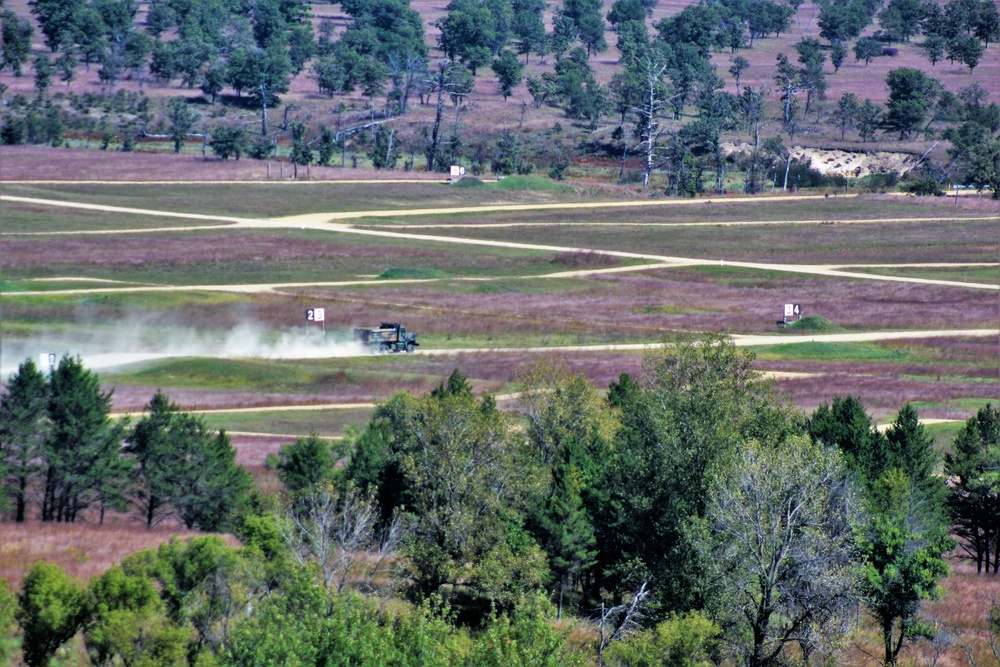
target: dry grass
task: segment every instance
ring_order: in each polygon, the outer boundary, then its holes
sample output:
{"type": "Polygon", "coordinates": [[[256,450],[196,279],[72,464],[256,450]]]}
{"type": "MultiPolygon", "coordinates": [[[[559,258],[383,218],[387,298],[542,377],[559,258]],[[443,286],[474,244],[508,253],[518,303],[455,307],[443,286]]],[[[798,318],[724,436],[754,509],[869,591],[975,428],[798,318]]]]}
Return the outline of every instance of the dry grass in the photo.
{"type": "MultiPolygon", "coordinates": [[[[110,514],[103,526],[93,522],[69,524],[46,523],[31,521],[22,524],[0,523],[0,578],[7,578],[13,587],[18,587],[27,568],[34,563],[41,560],[55,563],[65,568],[72,577],[82,580],[88,580],[104,571],[131,553],[156,547],[175,535],[184,539],[200,533],[175,525],[162,525],[149,529],[133,518],[110,514]]],[[[231,544],[236,545],[235,538],[225,537],[231,544]]]]}
{"type": "MultiPolygon", "coordinates": [[[[5,146],[0,149],[0,159],[3,163],[2,179],[6,180],[109,181],[256,181],[268,180],[268,167],[267,162],[249,159],[223,161],[213,156],[205,157],[187,154],[175,155],[138,152],[126,153],[96,150],[96,143],[94,150],[56,149],[39,146],[5,146]]],[[[328,180],[394,179],[402,177],[400,172],[370,169],[346,169],[314,166],[310,166],[308,179],[304,170],[300,170],[299,180],[328,180]]],[[[443,176],[421,172],[408,172],[404,177],[442,183],[443,176]]],[[[287,165],[280,167],[276,162],[271,164],[270,180],[279,181],[279,170],[283,170],[285,179],[290,179],[291,173],[287,165]]]]}

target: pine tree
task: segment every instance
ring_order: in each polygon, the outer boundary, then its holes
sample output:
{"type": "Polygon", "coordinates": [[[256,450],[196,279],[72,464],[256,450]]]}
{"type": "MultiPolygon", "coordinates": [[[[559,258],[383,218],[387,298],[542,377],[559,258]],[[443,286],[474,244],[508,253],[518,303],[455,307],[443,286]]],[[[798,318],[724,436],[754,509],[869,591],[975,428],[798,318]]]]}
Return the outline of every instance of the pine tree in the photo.
{"type": "Polygon", "coordinates": [[[949,498],[955,534],[967,559],[976,562],[978,573],[1000,572],[1000,410],[988,404],[965,423],[955,439],[953,451],[946,456],[945,471],[947,478],[954,481],[949,498]]]}
{"type": "Polygon", "coordinates": [[[51,376],[48,411],[52,426],[43,449],[45,468],[42,513],[43,521],[74,522],[81,512],[94,504],[100,505],[102,521],[105,508],[125,509],[123,486],[131,464],[120,457],[124,426],[110,419],[111,393],[102,393],[98,376],[83,367],[79,359],[64,356],[51,376]]]}
{"type": "Polygon", "coordinates": [[[189,454],[191,476],[187,483],[187,494],[175,501],[179,517],[186,527],[209,531],[220,531],[228,528],[242,507],[253,484],[250,474],[235,462],[236,452],[224,430],[215,436],[206,438],[198,450],[189,454]]]}
{"type": "Polygon", "coordinates": [[[174,502],[189,493],[187,482],[190,475],[190,454],[202,446],[205,440],[205,427],[196,419],[184,413],[161,392],[157,390],[147,409],[148,414],[139,421],[129,435],[125,452],[135,457],[135,484],[130,493],[133,502],[142,512],[148,527],[155,525],[175,512],[174,502]]]}
{"type": "Polygon", "coordinates": [[[15,520],[20,523],[26,520],[29,485],[40,469],[38,461],[44,446],[48,425],[47,411],[48,397],[48,382],[32,360],[28,359],[20,364],[17,371],[8,381],[7,392],[0,401],[0,477],[3,481],[3,490],[13,502],[15,520]]]}

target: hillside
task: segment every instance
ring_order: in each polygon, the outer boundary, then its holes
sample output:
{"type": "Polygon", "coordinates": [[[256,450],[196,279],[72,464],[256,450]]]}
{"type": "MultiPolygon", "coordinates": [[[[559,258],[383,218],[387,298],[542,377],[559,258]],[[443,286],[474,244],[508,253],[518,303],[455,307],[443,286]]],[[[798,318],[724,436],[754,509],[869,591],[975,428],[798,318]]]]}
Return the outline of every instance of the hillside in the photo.
{"type": "MultiPolygon", "coordinates": [[[[835,72],[830,28],[823,32],[825,5],[809,2],[788,6],[763,0],[757,4],[657,2],[638,20],[619,21],[633,0],[593,4],[430,2],[402,3],[379,19],[379,2],[339,4],[291,3],[272,38],[292,64],[266,93],[270,123],[261,123],[259,97],[237,68],[255,50],[265,53],[260,15],[233,13],[222,19],[176,13],[173,2],[108,1],[101,6],[122,6],[125,18],[114,31],[112,13],[94,18],[108,35],[61,46],[44,9],[32,14],[26,0],[14,0],[4,15],[7,33],[29,34],[30,53],[8,36],[2,72],[4,144],[43,143],[125,150],[207,150],[218,134],[235,131],[237,145],[224,153],[347,166],[424,170],[433,153],[438,171],[455,162],[478,172],[550,171],[554,177],[579,176],[602,180],[642,181],[644,171],[670,194],[724,189],[751,192],[778,186],[845,185],[821,169],[778,181],[779,172],[794,163],[809,172],[806,148],[866,153],[876,150],[912,155],[888,159],[845,176],[909,171],[926,152],[918,178],[930,178],[945,186],[957,180],[988,187],[992,173],[968,174],[968,163],[996,162],[995,146],[983,147],[981,133],[995,134],[1000,52],[988,45],[996,26],[979,29],[975,17],[947,43],[979,40],[965,33],[982,32],[985,46],[973,68],[944,58],[932,66],[923,45],[939,27],[926,4],[899,42],[886,40],[887,12],[911,0],[850,5],[868,21],[859,36],[893,54],[857,60],[848,39],[846,56],[835,72]],[[919,70],[932,78],[918,86],[920,111],[900,125],[890,107],[889,72],[919,70]],[[670,62],[658,76],[659,97],[682,100],[642,111],[641,58],[670,62]],[[517,30],[527,15],[547,32],[542,46],[524,42],[517,30]],[[491,65],[506,52],[509,56],[506,97],[491,65]],[[755,17],[764,7],[782,11],[779,24],[756,28],[755,17]],[[181,139],[174,141],[178,118],[169,100],[186,99],[181,139]],[[751,145],[751,149],[720,154],[719,141],[751,145]],[[465,19],[495,26],[477,37],[465,19]],[[952,127],[967,143],[949,154],[952,127]],[[775,62],[783,53],[790,62],[783,76],[775,62]],[[403,36],[393,34],[405,15],[410,26],[403,36]],[[959,124],[975,120],[975,141],[959,124]],[[680,175],[685,154],[695,172],[680,175]],[[625,57],[618,47],[623,35],[630,36],[625,57]],[[449,80],[436,75],[449,62],[449,80]],[[502,147],[497,143],[507,129],[512,135],[502,147]],[[788,106],[781,85],[793,92],[788,106]],[[388,128],[381,140],[370,131],[388,128]],[[842,103],[848,92],[859,102],[842,103]]],[[[969,2],[936,5],[950,18],[969,2]]],[[[974,17],[996,6],[987,2],[970,10],[974,17]]]]}

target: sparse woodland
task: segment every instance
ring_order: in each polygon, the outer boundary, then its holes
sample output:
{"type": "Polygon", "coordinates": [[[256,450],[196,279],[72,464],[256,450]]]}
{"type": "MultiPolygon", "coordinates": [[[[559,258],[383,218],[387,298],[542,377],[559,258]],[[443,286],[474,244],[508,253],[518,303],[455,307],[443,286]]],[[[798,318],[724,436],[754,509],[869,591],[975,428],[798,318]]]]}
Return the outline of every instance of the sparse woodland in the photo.
{"type": "Polygon", "coordinates": [[[256,492],[223,433],[212,432],[158,391],[140,419],[114,420],[95,375],[67,356],[46,376],[28,359],[11,378],[0,405],[0,462],[7,521],[102,522],[106,512],[125,513],[143,527],[163,522],[235,534],[242,546],[229,546],[217,536],[194,537],[133,554],[87,583],[72,580],[57,564],[38,563],[28,569],[19,587],[0,586],[0,649],[30,665],[67,664],[122,665],[578,665],[837,664],[865,652],[877,663],[893,665],[959,645],[972,666],[1000,657],[1000,604],[993,600],[978,636],[958,637],[924,612],[924,603],[938,597],[951,551],[974,564],[983,579],[997,577],[1000,552],[1000,411],[988,404],[963,425],[948,456],[941,458],[911,405],[904,405],[888,429],[878,430],[855,397],[837,397],[808,416],[794,409],[753,367],[753,356],[719,337],[685,341],[650,352],[638,377],[624,374],[601,395],[587,378],[545,361],[520,369],[513,378],[520,395],[514,410],[501,410],[490,396],[476,397],[459,371],[426,395],[399,393],[378,407],[369,424],[338,443],[311,436],[286,445],[268,461],[284,488],[278,495],[256,492]]]}
{"type": "Polygon", "coordinates": [[[224,160],[246,157],[345,167],[441,171],[460,163],[476,175],[544,172],[556,180],[574,174],[633,183],[673,196],[849,185],[876,190],[896,187],[899,173],[879,169],[861,179],[850,173],[823,174],[792,158],[794,144],[904,150],[921,158],[902,185],[915,194],[935,194],[954,183],[1000,192],[1000,112],[991,83],[975,73],[1000,35],[1000,15],[992,0],[822,0],[809,18],[799,16],[802,0],[711,0],[653,20],[657,0],[618,0],[608,5],[589,0],[454,0],[431,22],[403,0],[349,0],[338,5],[342,14],[317,14],[306,0],[32,0],[2,10],[4,90],[0,124],[1,143],[65,145],[131,151],[156,147],[179,152],[194,144],[224,160]],[[849,69],[896,57],[901,48],[912,56],[875,82],[862,77],[845,89],[837,80],[849,69]],[[819,34],[788,42],[766,66],[745,57],[798,30],[802,19],[816,24],[819,34]],[[945,86],[935,72],[943,61],[968,68],[967,75],[951,74],[945,86]],[[14,85],[30,75],[34,88],[14,85]],[[610,46],[619,60],[604,63],[610,46]]]}

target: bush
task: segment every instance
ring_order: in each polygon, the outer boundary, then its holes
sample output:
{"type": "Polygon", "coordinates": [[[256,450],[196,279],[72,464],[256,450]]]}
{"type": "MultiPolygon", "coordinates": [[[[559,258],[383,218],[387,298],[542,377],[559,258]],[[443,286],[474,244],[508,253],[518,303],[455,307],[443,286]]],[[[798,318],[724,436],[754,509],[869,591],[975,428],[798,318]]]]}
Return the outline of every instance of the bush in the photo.
{"type": "Polygon", "coordinates": [[[8,116],[0,127],[0,141],[4,145],[17,145],[24,144],[26,137],[25,124],[23,118],[12,116],[8,116]]]}
{"type": "Polygon", "coordinates": [[[44,667],[62,644],[72,638],[83,625],[87,617],[86,593],[58,565],[40,562],[32,566],[25,575],[22,590],[19,596],[16,617],[23,631],[23,661],[30,667],[44,667]]]}
{"type": "Polygon", "coordinates": [[[929,176],[925,176],[906,184],[902,188],[904,192],[918,196],[943,196],[944,192],[941,188],[937,180],[929,176]]]}
{"type": "Polygon", "coordinates": [[[260,138],[254,142],[247,151],[247,155],[253,159],[262,160],[268,159],[271,156],[275,146],[270,141],[265,138],[260,138]]]}
{"type": "Polygon", "coordinates": [[[686,615],[671,617],[653,628],[642,632],[624,642],[613,645],[607,652],[608,664],[617,667],[699,667],[712,665],[718,648],[718,638],[721,633],[720,628],[699,612],[692,612],[686,615]]]}
{"type": "Polygon", "coordinates": [[[871,173],[858,181],[859,187],[865,192],[884,192],[897,186],[899,182],[899,175],[895,172],[889,172],[885,173],[871,173]]]}

